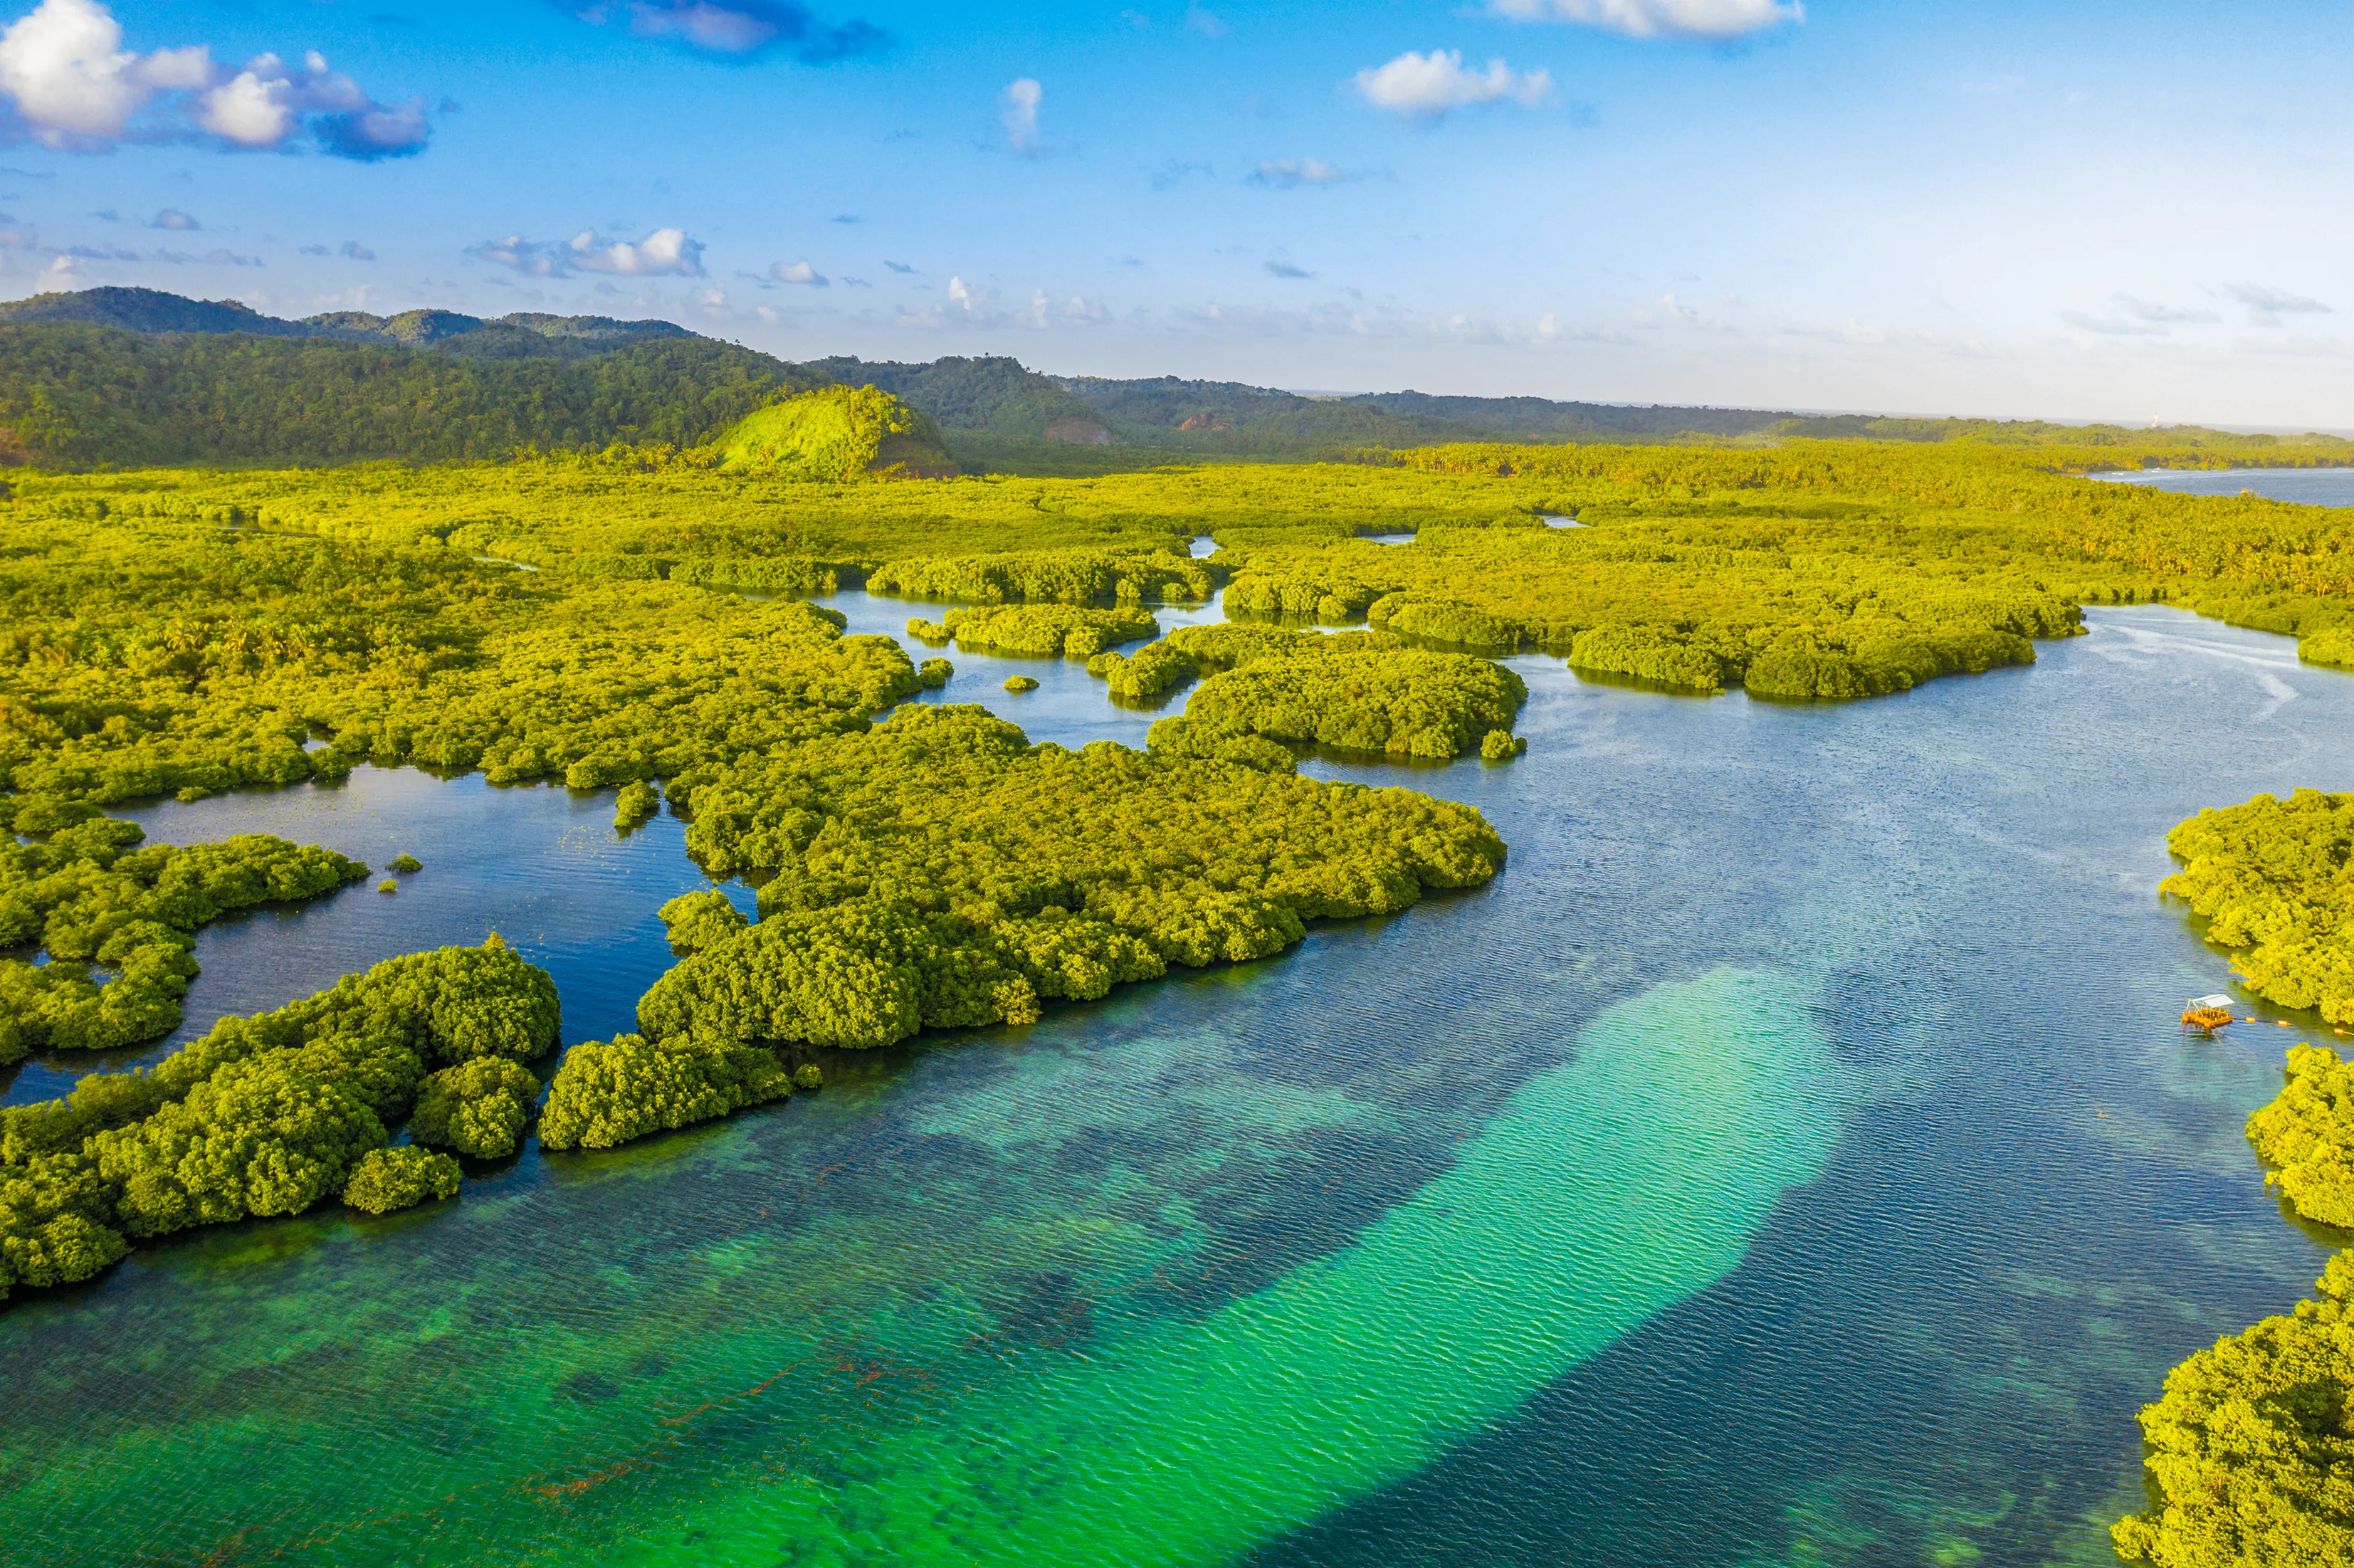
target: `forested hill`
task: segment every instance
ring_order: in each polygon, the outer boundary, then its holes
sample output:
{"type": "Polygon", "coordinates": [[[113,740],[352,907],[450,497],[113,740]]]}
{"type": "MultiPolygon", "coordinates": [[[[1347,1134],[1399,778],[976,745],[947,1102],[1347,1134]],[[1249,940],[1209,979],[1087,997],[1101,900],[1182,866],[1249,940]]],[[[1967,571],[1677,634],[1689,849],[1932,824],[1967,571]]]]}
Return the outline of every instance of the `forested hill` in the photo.
{"type": "Polygon", "coordinates": [[[0,324],[69,323],[115,327],[145,334],[235,334],[383,344],[489,358],[544,357],[580,358],[645,342],[695,338],[699,335],[671,322],[521,313],[490,320],[449,311],[417,309],[387,317],[356,311],[324,313],[296,321],[267,316],[237,301],[200,301],[149,289],[109,286],[0,302],[0,324]]]}
{"type": "Polygon", "coordinates": [[[1024,441],[1044,440],[1076,445],[1109,444],[1110,434],[1087,406],[1055,379],[1030,370],[1013,357],[947,357],[931,363],[871,362],[843,356],[808,362],[802,368],[824,379],[850,386],[872,385],[922,410],[950,434],[1024,441]]]}
{"type": "MultiPolygon", "coordinates": [[[[266,316],[236,301],[204,302],[146,289],[99,288],[0,303],[0,460],[79,467],[169,464],[317,464],[375,459],[422,461],[499,457],[527,450],[706,444],[755,408],[822,385],[875,386],[934,421],[955,460],[969,470],[1036,473],[1097,471],[1219,458],[1300,461],[1459,442],[1769,444],[1788,437],[2063,446],[2149,445],[2151,432],[2019,421],[1922,419],[1391,393],[1321,397],[1234,382],[1046,376],[1007,356],[947,357],[927,364],[829,358],[796,365],[665,322],[519,313],[493,320],[426,308],[387,316],[345,311],[293,321],[266,316]]],[[[2169,431],[2186,454],[2250,461],[2276,439],[2169,431]]]]}
{"type": "Polygon", "coordinates": [[[819,378],[762,353],[701,336],[669,322],[519,313],[494,320],[424,309],[387,317],[348,311],[293,322],[260,314],[238,301],[205,302],[145,289],[101,288],[0,303],[0,456],[74,466],[195,463],[317,464],[372,459],[440,460],[495,457],[529,449],[700,443],[775,398],[821,384],[819,378]]]}
{"type": "Polygon", "coordinates": [[[0,323],[0,425],[8,456],[70,466],[210,463],[318,464],[372,459],[438,460],[495,457],[527,449],[599,448],[610,444],[699,444],[754,409],[812,384],[792,366],[757,352],[691,334],[659,337],[591,354],[493,357],[331,337],[231,333],[148,334],[108,325],[0,323]]]}
{"type": "Polygon", "coordinates": [[[1732,438],[1769,434],[1802,416],[1782,411],[1627,406],[1555,401],[1535,397],[1437,397],[1413,391],[1316,397],[1246,384],[1162,377],[1139,380],[1066,377],[1063,384],[1105,420],[1121,439],[1134,443],[1267,454],[1305,447],[1402,447],[1510,437],[1516,440],[1630,441],[1732,438]]]}

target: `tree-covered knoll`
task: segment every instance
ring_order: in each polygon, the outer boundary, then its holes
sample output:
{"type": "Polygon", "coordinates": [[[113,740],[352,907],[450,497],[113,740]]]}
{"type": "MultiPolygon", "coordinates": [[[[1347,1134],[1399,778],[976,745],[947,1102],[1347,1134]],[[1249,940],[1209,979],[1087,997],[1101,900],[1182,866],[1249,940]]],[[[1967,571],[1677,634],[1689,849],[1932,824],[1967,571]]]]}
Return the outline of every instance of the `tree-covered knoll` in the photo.
{"type": "Polygon", "coordinates": [[[2141,1413],[2154,1505],[2118,1522],[2111,1532],[2120,1557],[2160,1568],[2346,1568],[2354,1565],[2354,1425],[2349,1425],[2349,1398],[2354,1395],[2354,1251],[2332,1256],[2314,1298],[2191,1356],[2168,1376],[2162,1399],[2141,1413]]]}
{"type": "Polygon", "coordinates": [[[872,386],[923,409],[961,446],[976,436],[1027,440],[1057,440],[1068,443],[1087,443],[1103,431],[1087,405],[1055,380],[1027,369],[1013,358],[948,356],[931,363],[869,362],[843,356],[807,362],[801,370],[847,386],[872,386]]]}
{"type": "Polygon", "coordinates": [[[1411,648],[1381,632],[1292,632],[1262,626],[1182,627],[1167,640],[1172,649],[1198,666],[1221,669],[1192,691],[1182,716],[1160,721],[1150,733],[1153,747],[1194,754],[1210,740],[1250,736],[1356,751],[1444,759],[1479,749],[1490,731],[1510,731],[1528,693],[1519,675],[1482,657],[1411,648]]]}
{"type": "Polygon", "coordinates": [[[1064,657],[1087,661],[1114,644],[1150,639],[1158,634],[1158,623],[1150,614],[1138,608],[1094,609],[1051,603],[950,609],[938,623],[915,618],[907,624],[909,634],[932,644],[953,639],[967,651],[1064,657]]]}
{"type": "Polygon", "coordinates": [[[1286,770],[1139,753],[1105,741],[1079,752],[1029,743],[1019,729],[973,706],[914,706],[879,728],[695,770],[672,783],[672,799],[687,800],[689,848],[714,874],[761,873],[759,921],[748,925],[709,895],[676,900],[663,912],[682,960],[641,999],[638,1033],[567,1056],[541,1123],[550,1147],[598,1147],[787,1093],[779,1044],[861,1049],[888,1044],[927,1028],[1034,1022],[1043,1000],[1100,998],[1115,984],[1158,977],[1169,968],[1267,957],[1299,940],[1308,919],[1397,911],[1431,888],[1482,883],[1501,864],[1504,846],[1475,810],[1404,791],[1310,780],[1286,770]]]}
{"type": "MultiPolygon", "coordinates": [[[[0,834],[0,948],[38,947],[50,961],[41,965],[0,958],[0,1067],[38,1050],[114,1050],[162,1037],[181,1022],[181,1001],[198,967],[190,952],[193,932],[224,914],[262,903],[312,898],[366,874],[367,867],[332,852],[261,834],[188,847],[140,846],[145,834],[136,824],[90,815],[31,844],[0,834]],[[113,972],[111,979],[92,978],[93,963],[113,972]]],[[[22,808],[22,797],[0,797],[0,810],[11,810],[22,825],[47,825],[69,810],[44,817],[22,808]]]]}
{"type": "MultiPolygon", "coordinates": [[[[387,961],[302,1001],[248,1019],[230,1018],[146,1071],[86,1075],[65,1099],[0,1110],[0,1295],[19,1283],[44,1287],[86,1278],[126,1254],[132,1242],[194,1226],[296,1213],[346,1191],[356,1171],[411,1109],[429,1074],[490,1060],[530,1062],[554,1044],[559,1021],[554,982],[493,938],[481,948],[451,948],[387,961]]],[[[379,1168],[359,1195],[363,1206],[399,1195],[379,1168]]],[[[508,1095],[510,1082],[494,1071],[481,1075],[486,1095],[508,1095]]],[[[475,1079],[441,1079],[462,1099],[475,1079]]]]}
{"type": "Polygon", "coordinates": [[[2347,937],[2354,913],[2354,795],[2297,789],[2285,801],[2266,793],[2241,805],[2206,810],[2172,830],[2168,848],[2184,865],[2160,885],[2208,920],[2206,939],[2232,951],[2234,967],[2249,989],[2286,1008],[2315,1008],[2331,1023],[2354,1023],[2354,950],[2347,937]]]}
{"type": "Polygon", "coordinates": [[[877,388],[835,386],[803,392],[751,412],[716,437],[713,442],[723,470],[777,473],[790,478],[843,483],[868,477],[941,478],[957,472],[930,418],[877,388]]]}
{"type": "Polygon", "coordinates": [[[446,547],[384,550],[241,530],[135,524],[110,517],[103,524],[17,526],[0,562],[0,782],[26,802],[92,801],[335,776],[361,758],[458,772],[481,768],[495,783],[555,779],[586,789],[666,776],[698,761],[854,726],[919,689],[913,665],[889,638],[843,637],[839,615],[795,602],[760,603],[663,582],[578,583],[475,562],[446,547]]]}

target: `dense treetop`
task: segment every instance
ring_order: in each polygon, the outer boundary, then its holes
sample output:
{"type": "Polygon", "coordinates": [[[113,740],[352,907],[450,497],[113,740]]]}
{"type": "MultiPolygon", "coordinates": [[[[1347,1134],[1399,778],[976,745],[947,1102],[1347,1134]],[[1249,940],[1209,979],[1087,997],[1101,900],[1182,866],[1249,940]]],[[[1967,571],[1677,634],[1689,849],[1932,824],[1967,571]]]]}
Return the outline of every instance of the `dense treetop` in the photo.
{"type": "Polygon", "coordinates": [[[952,609],[938,623],[916,618],[907,623],[908,633],[931,643],[953,639],[966,650],[1089,660],[1114,644],[1150,639],[1158,632],[1158,624],[1150,613],[1134,607],[1102,609],[1049,603],[952,609]]]}
{"type": "MultiPolygon", "coordinates": [[[[147,1071],[86,1075],[66,1099],[0,1110],[0,1294],[17,1284],[53,1285],[86,1278],[126,1254],[131,1242],[198,1225],[299,1212],[342,1192],[415,1104],[429,1074],[494,1059],[525,1063],[546,1053],[557,1034],[557,1002],[553,980],[493,938],[481,948],[450,948],[388,960],[308,999],[249,1019],[230,1018],[147,1071]]],[[[355,1203],[377,1210],[414,1201],[447,1176],[447,1169],[404,1159],[388,1171],[377,1160],[355,1203]]],[[[512,1095],[513,1080],[494,1070],[463,1077],[435,1074],[446,1108],[469,1128],[495,1125],[497,1116],[465,1118],[465,1094],[512,1095]]]]}
{"type": "Polygon", "coordinates": [[[1207,467],[1077,479],[963,479],[897,484],[822,484],[722,471],[650,449],[448,468],[223,474],[148,471],[104,476],[27,476],[17,483],[17,516],[230,519],[386,546],[435,545],[588,578],[661,578],[808,592],[864,577],[880,591],[979,602],[1195,597],[1231,575],[1235,612],[1354,619],[1433,647],[1493,653],[1536,646],[1585,669],[1705,692],[1743,685],[1760,695],[1807,698],[1878,695],[1942,674],[2029,661],[2034,641],[2072,631],[2076,604],[2168,601],[2244,624],[2306,636],[2314,658],[2354,657],[2340,623],[2354,578],[2354,542],[2332,510],[2088,482],[2054,468],[2129,463],[2167,452],[2149,447],[2007,450],[1986,444],[1791,443],[1778,450],[1572,447],[1439,449],[1373,463],[1207,467]],[[1179,541],[1207,530],[1225,546],[1206,562],[1191,559],[1179,541]],[[1410,545],[1375,546],[1359,535],[1416,532],[1410,545]]]}
{"type": "Polygon", "coordinates": [[[2243,1568],[2254,1563],[2299,1568],[2354,1568],[2354,1433],[2349,1432],[2345,1404],[2354,1386],[2354,1251],[2333,1255],[2314,1298],[2199,1352],[2169,1373],[2163,1398],[2141,1414],[2156,1500],[2149,1511],[2120,1520],[2112,1532],[2120,1556],[2158,1568],[2243,1568]]]}
{"type": "Polygon", "coordinates": [[[2161,885],[2208,920],[2206,939],[2233,952],[2233,963],[2251,990],[2285,1007],[2316,1009],[2331,1023],[2354,1023],[2354,948],[2346,938],[2354,915],[2354,796],[2299,789],[2285,801],[2266,793],[2238,806],[2204,810],[2172,830],[2168,847],[2185,865],[2161,885]]]}
{"type": "Polygon", "coordinates": [[[479,768],[499,783],[557,778],[584,789],[671,774],[693,762],[854,726],[918,688],[913,665],[890,639],[842,637],[839,616],[795,602],[764,603],[663,582],[580,583],[473,561],[448,548],[385,549],[211,527],[109,521],[101,525],[18,527],[0,569],[0,783],[33,798],[111,802],[143,795],[336,775],[362,758],[460,771],[479,768]],[[334,743],[305,753],[313,736],[334,743]]]}
{"type": "Polygon", "coordinates": [[[1478,750],[1491,731],[1510,732],[1528,693],[1519,675],[1482,657],[1411,648],[1384,632],[1320,633],[1242,625],[1181,628],[1169,637],[1167,656],[1141,649],[1125,665],[1089,666],[1109,681],[1157,689],[1175,683],[1177,662],[1218,671],[1192,692],[1182,716],[1154,726],[1153,745],[1195,751],[1212,739],[1250,736],[1350,751],[1443,759],[1478,750]]]}
{"type": "Polygon", "coordinates": [[[694,444],[809,381],[769,356],[699,337],[655,338],[582,357],[490,357],[412,350],[396,344],[234,334],[153,336],[104,326],[0,324],[0,423],[15,453],[65,464],[175,463],[323,464],[366,459],[463,460],[551,447],[599,448],[613,442],[694,444]]]}
{"type": "Polygon", "coordinates": [[[2247,1127],[2250,1141],[2269,1168],[2267,1184],[2276,1188],[2300,1215],[2323,1224],[2354,1231],[2354,1069],[2327,1046],[2297,1046],[2288,1052],[2285,1088],[2276,1098],[2253,1115],[2247,1127]]]}
{"type": "Polygon", "coordinates": [[[940,445],[938,430],[930,418],[877,388],[834,386],[801,393],[749,413],[714,439],[721,467],[732,471],[769,472],[814,482],[844,482],[868,477],[938,478],[957,472],[955,463],[940,445]]]}
{"type": "Polygon", "coordinates": [[[114,1050],[160,1038],[180,1023],[182,997],[198,968],[190,951],[192,932],[229,912],[263,903],[313,898],[366,874],[368,867],[323,848],[303,848],[269,835],[239,835],[214,844],[141,847],[143,829],[51,801],[0,795],[0,807],[22,827],[56,827],[45,842],[24,843],[0,837],[0,948],[37,946],[50,960],[43,965],[0,958],[0,1068],[37,1050],[114,1050]],[[90,976],[93,962],[115,971],[102,985],[90,976]]]}
{"type": "MultiPolygon", "coordinates": [[[[2158,1568],[2235,1568],[2254,1563],[2354,1568],[2354,1250],[2331,1257],[2315,1298],[2193,1355],[2168,1374],[2162,1398],[2141,1412],[2153,1505],[2112,1529],[2120,1555],[2158,1568]]],[[[2348,1021],[2354,927],[2346,925],[2346,869],[2354,797],[2300,790],[2285,802],[2266,794],[2239,807],[2206,811],[2175,828],[2168,847],[2188,864],[2164,885],[2210,918],[2208,939],[2232,949],[2248,984],[2285,1006],[2320,1008],[2325,1018],[2348,1021]]],[[[2341,1229],[2354,1225],[2354,1071],[2327,1046],[2292,1046],[2283,1092],[2250,1118],[2246,1132],[2274,1186],[2300,1218],[2341,1229]]]]}
{"type": "Polygon", "coordinates": [[[1167,967],[1265,957],[1299,940],[1308,919],[1393,911],[1415,903],[1424,889],[1481,883],[1501,864],[1503,846],[1476,810],[1405,791],[1321,782],[1277,768],[1139,753],[1105,741],[1078,751],[1029,743],[1019,729],[973,706],[917,706],[872,730],[691,773],[671,786],[690,811],[689,849],[715,874],[761,871],[759,922],[742,927],[715,910],[671,908],[673,943],[690,954],[641,1001],[638,1022],[647,1041],[797,1042],[837,1047],[883,1045],[924,1028],[1034,1021],[1040,999],[1100,997],[1115,983],[1159,976],[1167,967]]]}

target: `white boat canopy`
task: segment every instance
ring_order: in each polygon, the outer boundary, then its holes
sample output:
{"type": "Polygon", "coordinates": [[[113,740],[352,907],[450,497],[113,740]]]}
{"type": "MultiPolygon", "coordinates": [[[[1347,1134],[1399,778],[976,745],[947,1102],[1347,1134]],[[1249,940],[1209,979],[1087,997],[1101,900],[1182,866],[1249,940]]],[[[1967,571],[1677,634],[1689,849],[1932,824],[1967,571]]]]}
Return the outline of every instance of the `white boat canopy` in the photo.
{"type": "Polygon", "coordinates": [[[2235,1004],[2232,997],[2227,994],[2214,993],[2191,999],[2188,1004],[2189,1008],[2201,1010],[2210,1009],[2229,1010],[2235,1004]]]}

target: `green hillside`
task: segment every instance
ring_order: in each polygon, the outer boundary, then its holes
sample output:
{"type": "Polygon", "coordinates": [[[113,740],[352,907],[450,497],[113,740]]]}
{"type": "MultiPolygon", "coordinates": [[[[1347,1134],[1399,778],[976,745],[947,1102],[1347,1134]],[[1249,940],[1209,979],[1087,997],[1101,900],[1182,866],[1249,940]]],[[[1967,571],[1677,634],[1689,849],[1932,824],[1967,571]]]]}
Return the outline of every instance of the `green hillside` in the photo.
{"type": "MultiPolygon", "coordinates": [[[[2024,421],[1903,418],[1388,393],[1316,397],[1239,382],[1045,376],[1006,356],[948,357],[928,364],[826,358],[798,366],[662,321],[518,313],[493,320],[430,308],[384,316],[347,311],[292,321],[266,316],[236,301],[199,301],[147,289],[98,288],[0,303],[0,460],[79,467],[191,464],[319,464],[384,459],[430,461],[493,458],[533,450],[705,445],[765,405],[819,386],[873,387],[930,421],[924,430],[885,430],[883,466],[928,473],[951,461],[970,471],[1078,476],[1206,461],[1302,461],[1453,443],[1770,445],[1792,438],[2046,447],[2166,446],[2186,461],[2343,461],[2344,444],[2316,437],[2243,436],[2184,428],[2160,432],[2024,421]]],[[[799,455],[741,460],[755,466],[835,465],[834,445],[855,433],[806,434],[793,418],[763,450],[799,455]]]]}
{"type": "Polygon", "coordinates": [[[944,477],[960,471],[932,419],[892,395],[871,387],[833,386],[807,392],[751,412],[726,430],[716,442],[724,470],[832,481],[874,477],[897,478],[944,477]]]}
{"type": "Polygon", "coordinates": [[[0,323],[0,453],[72,467],[214,463],[323,464],[370,459],[440,460],[497,457],[523,450],[634,444],[698,445],[779,395],[807,388],[810,379],[772,356],[697,336],[664,338],[579,357],[487,357],[331,338],[237,333],[158,335],[107,325],[0,323]]]}
{"type": "Polygon", "coordinates": [[[253,334],[259,335],[305,337],[314,334],[306,324],[262,315],[238,301],[203,302],[149,289],[110,287],[38,294],[23,300],[0,302],[0,324],[67,323],[116,327],[145,333],[253,334]]]}
{"type": "Polygon", "coordinates": [[[1104,429],[1089,407],[1054,379],[1030,370],[1010,356],[946,357],[931,363],[867,362],[846,355],[808,362],[803,368],[821,379],[850,386],[872,385],[932,417],[953,441],[960,436],[1016,440],[1055,440],[1080,445],[1098,444],[1104,429]]]}

